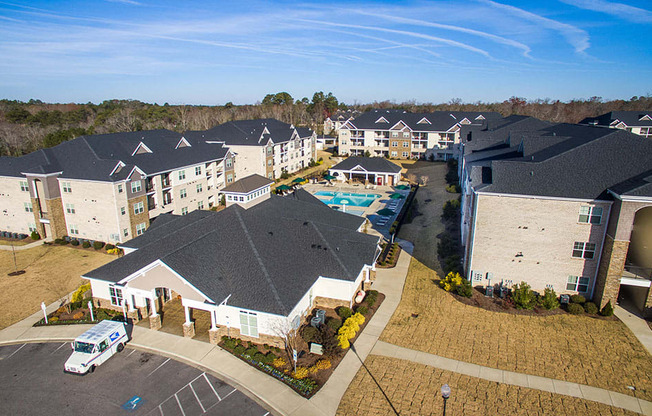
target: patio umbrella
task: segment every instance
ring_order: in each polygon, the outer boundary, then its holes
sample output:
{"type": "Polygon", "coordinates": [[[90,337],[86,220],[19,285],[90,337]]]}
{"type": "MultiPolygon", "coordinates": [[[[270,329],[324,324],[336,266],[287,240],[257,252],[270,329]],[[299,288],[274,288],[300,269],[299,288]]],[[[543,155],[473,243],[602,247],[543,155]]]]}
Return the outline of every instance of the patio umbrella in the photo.
{"type": "Polygon", "coordinates": [[[395,214],[395,211],[392,210],[387,208],[385,208],[380,210],[376,213],[382,216],[390,216],[395,214]]]}
{"type": "Polygon", "coordinates": [[[402,190],[406,190],[410,189],[410,187],[405,185],[399,185],[395,187],[395,189],[402,190]]]}
{"type": "Polygon", "coordinates": [[[292,183],[302,183],[306,180],[303,178],[297,178],[293,180],[292,183]]]}
{"type": "Polygon", "coordinates": [[[335,179],[336,179],[336,177],[332,175],[328,174],[324,176],[324,179],[329,181],[335,179]]]}
{"type": "Polygon", "coordinates": [[[406,197],[398,193],[394,193],[390,195],[389,198],[394,199],[402,199],[406,197]]]}
{"type": "Polygon", "coordinates": [[[291,189],[291,187],[287,185],[284,184],[279,186],[275,189],[282,191],[286,191],[291,189]]]}

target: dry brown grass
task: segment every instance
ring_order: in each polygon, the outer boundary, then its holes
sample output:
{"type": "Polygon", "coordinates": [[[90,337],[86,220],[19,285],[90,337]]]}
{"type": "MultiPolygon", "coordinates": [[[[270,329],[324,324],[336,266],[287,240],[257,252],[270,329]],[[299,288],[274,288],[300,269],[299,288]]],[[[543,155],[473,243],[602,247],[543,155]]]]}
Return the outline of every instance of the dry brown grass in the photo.
{"type": "Polygon", "coordinates": [[[337,411],[337,415],[391,415],[395,414],[380,388],[385,392],[395,409],[402,415],[418,415],[441,414],[443,409],[443,400],[439,393],[442,385],[447,383],[453,391],[447,405],[447,413],[453,415],[589,415],[635,415],[632,412],[586,400],[525,388],[487,381],[419,364],[397,359],[370,355],[364,363],[381,387],[379,388],[365,368],[360,369],[343,398],[337,411]]]}
{"type": "Polygon", "coordinates": [[[312,167],[300,172],[290,175],[289,179],[281,180],[272,186],[276,187],[284,184],[287,185],[292,185],[292,181],[297,178],[308,178],[314,175],[318,174],[322,172],[326,172],[329,168],[335,164],[335,161],[331,159],[332,153],[318,149],[317,154],[317,159],[322,158],[324,162],[320,165],[312,167]]]}
{"type": "Polygon", "coordinates": [[[83,282],[80,276],[84,273],[107,263],[117,257],[99,251],[75,249],[70,247],[52,246],[41,246],[16,252],[17,267],[27,272],[19,276],[9,277],[8,273],[14,271],[14,264],[12,251],[0,251],[0,330],[32,314],[38,310],[42,301],[48,304],[55,301],[79,287],[83,282]]]}

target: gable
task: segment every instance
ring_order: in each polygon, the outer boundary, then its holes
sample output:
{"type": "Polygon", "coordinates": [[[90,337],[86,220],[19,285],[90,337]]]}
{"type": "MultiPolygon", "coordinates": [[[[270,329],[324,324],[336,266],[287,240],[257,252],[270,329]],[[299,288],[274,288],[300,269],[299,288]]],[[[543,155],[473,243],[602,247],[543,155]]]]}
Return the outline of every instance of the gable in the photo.
{"type": "Polygon", "coordinates": [[[137,155],[135,154],[153,153],[145,144],[141,141],[132,154],[132,156],[137,155]]]}
{"type": "Polygon", "coordinates": [[[182,137],[175,147],[175,149],[177,149],[185,147],[191,147],[191,144],[184,138],[186,137],[182,137]]]}
{"type": "Polygon", "coordinates": [[[471,124],[471,122],[466,118],[465,118],[459,122],[460,124],[465,125],[471,124]]]}
{"type": "Polygon", "coordinates": [[[409,131],[413,131],[402,121],[400,121],[390,128],[390,130],[409,131]]]}
{"type": "Polygon", "coordinates": [[[652,117],[650,115],[646,114],[641,116],[640,115],[639,121],[652,121],[652,117]]]}
{"type": "Polygon", "coordinates": [[[485,120],[485,117],[483,115],[479,115],[474,119],[477,120],[485,120]]]}
{"type": "Polygon", "coordinates": [[[126,166],[122,161],[119,161],[114,168],[110,175],[111,176],[120,172],[123,167],[126,166]]]}
{"type": "Polygon", "coordinates": [[[425,117],[422,118],[422,119],[417,122],[417,124],[433,124],[425,117]]]}
{"type": "Polygon", "coordinates": [[[156,261],[135,273],[127,279],[127,287],[148,291],[158,287],[165,287],[173,290],[184,298],[202,302],[210,299],[181,276],[161,260],[156,261]]]}
{"type": "Polygon", "coordinates": [[[385,117],[381,116],[380,118],[375,121],[375,123],[389,123],[389,122],[385,117]]]}

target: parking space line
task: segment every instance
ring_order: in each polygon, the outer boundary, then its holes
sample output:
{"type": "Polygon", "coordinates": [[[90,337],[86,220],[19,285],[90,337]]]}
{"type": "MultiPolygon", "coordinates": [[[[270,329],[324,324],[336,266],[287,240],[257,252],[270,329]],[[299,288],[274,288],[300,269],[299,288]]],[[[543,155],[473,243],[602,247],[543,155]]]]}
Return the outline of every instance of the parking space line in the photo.
{"type": "Polygon", "coordinates": [[[227,398],[229,396],[236,391],[238,390],[236,389],[234,389],[226,395],[223,399],[223,400],[227,398]]]}
{"type": "Polygon", "coordinates": [[[134,349],[126,356],[128,357],[132,355],[136,350],[134,349]]]}
{"type": "Polygon", "coordinates": [[[150,373],[146,376],[148,377],[150,376],[164,365],[171,360],[168,358],[161,364],[150,373]]]}
{"type": "Polygon", "coordinates": [[[7,357],[5,358],[7,359],[11,358],[11,357],[23,348],[26,344],[23,344],[11,354],[7,357]]]}
{"type": "Polygon", "coordinates": [[[194,389],[191,382],[190,384],[189,382],[189,386],[192,392],[199,404],[202,410],[202,413],[205,413],[206,411],[204,407],[194,389]]]}
{"type": "Polygon", "coordinates": [[[185,413],[181,404],[176,393],[175,392],[174,396],[180,409],[183,416],[185,416],[185,413]]]}
{"type": "Polygon", "coordinates": [[[219,395],[216,391],[212,384],[207,377],[206,373],[204,373],[202,374],[204,378],[218,399],[218,402],[222,400],[219,395]]]}
{"type": "Polygon", "coordinates": [[[63,347],[64,345],[68,345],[71,343],[65,342],[63,343],[57,348],[52,352],[49,354],[53,354],[63,347]]]}
{"type": "Polygon", "coordinates": [[[162,405],[161,403],[158,407],[159,410],[161,414],[161,416],[164,416],[164,413],[162,409],[162,405]]]}
{"type": "Polygon", "coordinates": [[[268,412],[263,415],[263,416],[267,416],[271,413],[268,412]]]}

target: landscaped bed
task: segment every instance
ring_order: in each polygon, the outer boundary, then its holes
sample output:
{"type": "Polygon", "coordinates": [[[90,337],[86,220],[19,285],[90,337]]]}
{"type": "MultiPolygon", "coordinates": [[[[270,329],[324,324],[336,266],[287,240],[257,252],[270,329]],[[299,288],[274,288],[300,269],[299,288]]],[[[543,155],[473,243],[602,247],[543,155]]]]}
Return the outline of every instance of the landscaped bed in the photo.
{"type": "Polygon", "coordinates": [[[325,323],[316,328],[310,326],[310,319],[315,316],[314,312],[307,317],[295,334],[292,341],[296,348],[298,356],[295,373],[291,348],[282,349],[265,344],[258,344],[224,336],[218,345],[254,367],[283,382],[305,397],[311,397],[325,384],[344,357],[348,349],[348,343],[353,344],[384,300],[385,296],[377,291],[369,291],[362,303],[354,307],[353,311],[342,306],[336,309],[321,308],[326,311],[325,323]],[[310,353],[310,343],[317,343],[323,346],[323,355],[310,353]],[[364,322],[356,325],[353,321],[359,320],[363,317],[364,322]],[[357,327],[352,338],[349,331],[357,327]]]}
{"type": "Polygon", "coordinates": [[[381,254],[378,259],[377,263],[377,267],[384,268],[390,268],[395,267],[399,257],[401,249],[399,243],[392,243],[388,249],[387,243],[381,243],[381,254]]]}

